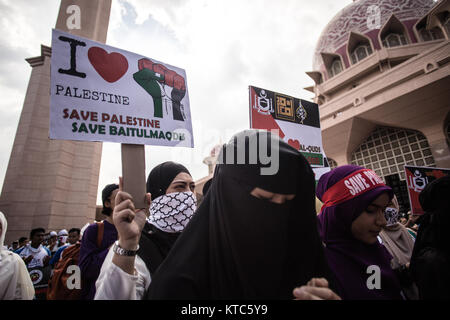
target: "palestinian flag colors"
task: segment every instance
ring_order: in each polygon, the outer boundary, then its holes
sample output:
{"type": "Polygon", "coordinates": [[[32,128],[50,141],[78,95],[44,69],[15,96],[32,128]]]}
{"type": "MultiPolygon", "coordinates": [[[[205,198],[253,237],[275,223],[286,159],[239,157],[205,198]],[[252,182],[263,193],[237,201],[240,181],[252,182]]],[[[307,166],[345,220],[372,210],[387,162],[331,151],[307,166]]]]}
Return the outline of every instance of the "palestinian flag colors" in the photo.
{"type": "MultiPolygon", "coordinates": [[[[254,129],[265,129],[267,130],[278,129],[280,137],[290,145],[301,152],[309,162],[313,168],[321,168],[328,167],[323,149],[320,125],[319,109],[317,104],[300,99],[256,87],[249,86],[250,100],[250,127],[254,129]]],[[[321,176],[323,169],[315,173],[318,181],[317,173],[320,171],[321,176]]]]}

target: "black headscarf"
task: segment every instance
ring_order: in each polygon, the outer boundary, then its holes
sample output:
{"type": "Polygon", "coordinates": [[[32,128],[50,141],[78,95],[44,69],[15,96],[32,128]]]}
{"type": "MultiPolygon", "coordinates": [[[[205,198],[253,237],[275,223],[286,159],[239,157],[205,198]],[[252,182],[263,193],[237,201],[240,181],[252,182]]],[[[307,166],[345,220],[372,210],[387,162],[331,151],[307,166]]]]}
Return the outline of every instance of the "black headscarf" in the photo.
{"type": "Polygon", "coordinates": [[[173,180],[179,173],[184,172],[191,175],[187,168],[181,164],[170,161],[162,163],[157,166],[153,168],[148,177],[146,187],[147,185],[147,192],[151,193],[152,200],[160,196],[165,194],[167,189],[173,180]]]}
{"type": "MultiPolygon", "coordinates": [[[[165,258],[180,234],[181,233],[169,233],[158,229],[147,221],[142,231],[137,254],[145,263],[151,274],[154,272],[165,258]]],[[[190,173],[182,164],[169,161],[160,164],[153,169],[150,173],[147,180],[147,192],[150,192],[153,199],[165,194],[167,189],[175,177],[181,172],[190,173]]]]}
{"type": "Polygon", "coordinates": [[[422,207],[425,212],[418,221],[420,224],[413,251],[410,264],[411,273],[419,289],[419,294],[421,299],[450,299],[450,294],[447,289],[450,284],[450,276],[447,274],[450,267],[450,242],[448,234],[448,230],[450,223],[450,176],[447,175],[433,181],[426,186],[419,196],[419,200],[422,207]]]}
{"type": "Polygon", "coordinates": [[[147,298],[152,299],[293,299],[292,292],[295,287],[306,284],[312,277],[327,276],[328,272],[317,228],[315,208],[315,187],[313,171],[306,160],[300,153],[277,137],[266,132],[250,130],[236,135],[222,150],[221,155],[232,149],[238,154],[244,152],[248,163],[250,148],[248,142],[253,139],[266,139],[272,146],[272,152],[279,152],[279,171],[274,175],[260,175],[260,169],[264,166],[259,155],[257,164],[217,164],[211,186],[204,200],[163,263],[153,276],[148,293],[147,298]],[[256,187],[275,193],[288,194],[295,194],[294,200],[279,204],[254,197],[249,193],[256,187]],[[245,145],[237,143],[237,138],[247,137],[245,145]]]}
{"type": "Polygon", "coordinates": [[[208,182],[207,180],[202,189],[202,192],[203,196],[206,196],[206,194],[208,191],[211,185],[212,179],[212,178],[208,180],[208,182]]]}
{"type": "Polygon", "coordinates": [[[419,251],[426,247],[433,247],[445,250],[450,258],[450,243],[448,235],[448,228],[450,225],[450,176],[447,175],[433,181],[426,186],[419,195],[419,199],[421,206],[425,213],[419,220],[420,225],[417,237],[416,238],[414,250],[412,256],[412,261],[419,251]]]}

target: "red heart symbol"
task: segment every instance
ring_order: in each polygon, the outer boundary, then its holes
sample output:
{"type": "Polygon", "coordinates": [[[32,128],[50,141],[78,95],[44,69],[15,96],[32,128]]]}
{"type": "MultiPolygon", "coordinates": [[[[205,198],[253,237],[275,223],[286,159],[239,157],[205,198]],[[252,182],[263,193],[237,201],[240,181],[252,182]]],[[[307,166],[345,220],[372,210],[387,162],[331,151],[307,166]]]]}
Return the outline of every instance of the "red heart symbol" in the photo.
{"type": "Polygon", "coordinates": [[[293,147],[297,150],[301,149],[300,148],[300,142],[297,140],[295,140],[289,139],[288,142],[289,145],[293,147]]]}
{"type": "Polygon", "coordinates": [[[102,48],[98,47],[91,47],[88,51],[88,57],[90,62],[100,76],[106,81],[111,83],[115,82],[121,78],[125,74],[128,69],[128,63],[126,58],[121,54],[116,52],[108,53],[102,48]]]}

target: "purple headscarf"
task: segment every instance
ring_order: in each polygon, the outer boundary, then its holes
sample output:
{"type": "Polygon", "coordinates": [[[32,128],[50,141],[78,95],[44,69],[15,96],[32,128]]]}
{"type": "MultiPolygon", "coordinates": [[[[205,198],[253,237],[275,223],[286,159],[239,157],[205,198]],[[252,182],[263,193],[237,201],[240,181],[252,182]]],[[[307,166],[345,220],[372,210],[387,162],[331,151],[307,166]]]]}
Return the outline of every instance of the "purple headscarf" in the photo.
{"type": "MultiPolygon", "coordinates": [[[[363,193],[351,199],[333,206],[323,207],[321,212],[318,216],[319,233],[325,246],[325,254],[329,265],[335,277],[336,289],[339,295],[344,299],[401,299],[401,289],[397,278],[390,266],[391,257],[387,250],[378,241],[373,244],[366,244],[354,238],[351,231],[352,222],[381,194],[387,192],[391,199],[394,191],[388,186],[382,185],[363,193]],[[372,273],[367,274],[367,268],[372,265],[380,267],[381,279],[381,289],[369,289],[366,283],[372,273]]],[[[355,165],[345,165],[337,168],[321,176],[317,186],[316,195],[322,201],[325,192],[342,179],[363,168],[355,165]]]]}

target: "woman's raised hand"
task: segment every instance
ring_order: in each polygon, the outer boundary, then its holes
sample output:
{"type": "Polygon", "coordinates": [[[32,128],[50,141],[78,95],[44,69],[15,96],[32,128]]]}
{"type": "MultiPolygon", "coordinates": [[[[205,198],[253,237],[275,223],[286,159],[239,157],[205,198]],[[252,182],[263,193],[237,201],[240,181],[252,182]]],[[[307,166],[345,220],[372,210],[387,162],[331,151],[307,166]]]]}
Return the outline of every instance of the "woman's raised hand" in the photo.
{"type": "MultiPolygon", "coordinates": [[[[122,182],[122,178],[119,178],[119,191],[116,196],[115,205],[113,212],[113,218],[114,224],[118,232],[119,244],[122,248],[129,250],[136,250],[140,239],[141,232],[145,224],[147,218],[146,209],[135,210],[133,200],[131,195],[123,191],[122,190],[123,183],[122,182]]],[[[146,193],[146,200],[150,206],[151,201],[151,193],[146,193]]]]}

